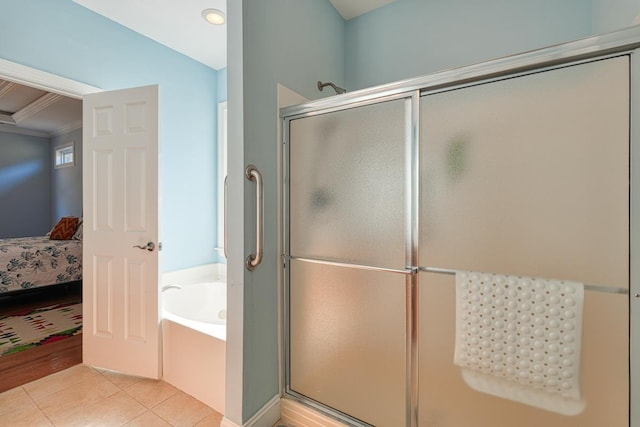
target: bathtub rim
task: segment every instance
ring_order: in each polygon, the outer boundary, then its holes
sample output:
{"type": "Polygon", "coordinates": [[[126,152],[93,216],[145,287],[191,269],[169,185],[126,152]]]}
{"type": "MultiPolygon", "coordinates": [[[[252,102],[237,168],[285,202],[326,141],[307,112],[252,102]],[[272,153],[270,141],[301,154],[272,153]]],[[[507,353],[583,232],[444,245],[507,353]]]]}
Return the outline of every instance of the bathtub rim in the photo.
{"type": "Polygon", "coordinates": [[[180,285],[171,285],[167,286],[162,289],[162,305],[163,313],[167,313],[176,318],[182,318],[192,321],[207,324],[213,324],[226,325],[226,283],[219,281],[206,281],[180,285]],[[213,312],[210,312],[203,316],[202,310],[208,310],[209,306],[205,303],[203,306],[201,301],[209,301],[212,296],[209,292],[214,293],[213,297],[214,305],[212,306],[213,312]],[[214,318],[206,319],[203,317],[213,316],[216,309],[219,314],[214,318]],[[202,287],[204,291],[189,292],[197,287],[202,287]],[[187,314],[190,309],[197,314],[192,317],[187,314]],[[218,293],[224,293],[224,298],[216,298],[218,293]],[[196,298],[200,297],[200,301],[192,301],[192,297],[196,298]],[[184,296],[179,294],[186,292],[184,296]]]}
{"type": "Polygon", "coordinates": [[[163,314],[162,321],[169,321],[182,326],[212,337],[224,342],[226,342],[226,325],[207,323],[184,318],[163,310],[163,314]]]}
{"type": "Polygon", "coordinates": [[[210,282],[218,282],[226,286],[226,264],[218,263],[213,263],[181,270],[163,273],[160,283],[161,306],[162,320],[167,320],[226,342],[226,324],[207,323],[186,318],[182,316],[172,313],[165,309],[165,299],[169,293],[176,292],[180,290],[169,288],[163,292],[162,289],[171,286],[176,286],[184,287],[196,284],[210,282]]]}

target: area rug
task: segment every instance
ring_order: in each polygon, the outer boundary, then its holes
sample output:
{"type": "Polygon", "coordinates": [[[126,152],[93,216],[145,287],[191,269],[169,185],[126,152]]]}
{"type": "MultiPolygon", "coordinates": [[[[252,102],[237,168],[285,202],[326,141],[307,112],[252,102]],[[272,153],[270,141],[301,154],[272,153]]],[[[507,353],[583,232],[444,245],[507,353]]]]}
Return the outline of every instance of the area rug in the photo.
{"type": "Polygon", "coordinates": [[[37,309],[30,312],[0,318],[0,356],[10,354],[70,337],[80,333],[82,328],[82,304],[78,303],[73,304],[61,304],[37,309]]]}

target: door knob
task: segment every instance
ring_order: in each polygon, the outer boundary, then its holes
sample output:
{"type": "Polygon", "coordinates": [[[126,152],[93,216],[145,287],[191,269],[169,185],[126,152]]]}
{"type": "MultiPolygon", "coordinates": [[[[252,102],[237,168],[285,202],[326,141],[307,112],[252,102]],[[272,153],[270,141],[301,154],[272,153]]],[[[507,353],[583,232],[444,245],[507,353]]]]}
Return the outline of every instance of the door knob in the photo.
{"type": "Polygon", "coordinates": [[[132,247],[137,248],[144,250],[146,249],[147,250],[151,252],[155,249],[155,244],[152,242],[148,242],[145,246],[135,245],[132,247]]]}

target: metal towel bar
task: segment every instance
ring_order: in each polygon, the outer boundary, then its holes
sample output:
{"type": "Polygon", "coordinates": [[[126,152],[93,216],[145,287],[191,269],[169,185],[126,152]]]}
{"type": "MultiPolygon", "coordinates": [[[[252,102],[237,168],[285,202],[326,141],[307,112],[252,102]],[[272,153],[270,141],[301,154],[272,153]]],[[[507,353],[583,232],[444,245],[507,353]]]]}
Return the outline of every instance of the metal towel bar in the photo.
{"type": "MultiPolygon", "coordinates": [[[[452,275],[454,275],[458,272],[464,271],[433,267],[420,267],[416,269],[407,267],[403,269],[381,267],[359,264],[355,264],[333,260],[299,257],[295,257],[283,254],[283,259],[288,260],[293,260],[311,263],[342,267],[367,270],[406,274],[410,274],[416,271],[452,275]]],[[[584,289],[588,291],[616,294],[622,294],[627,295],[630,293],[628,289],[624,288],[612,287],[589,284],[584,284],[584,289]]],[[[640,295],[634,294],[635,297],[640,298],[640,295]]]]}
{"type": "MultiPolygon", "coordinates": [[[[592,291],[599,292],[617,294],[629,294],[629,290],[625,288],[610,287],[597,285],[585,284],[584,289],[588,291],[592,291]]],[[[432,267],[420,267],[418,271],[426,272],[442,274],[454,275],[459,271],[455,270],[432,267]]]]}

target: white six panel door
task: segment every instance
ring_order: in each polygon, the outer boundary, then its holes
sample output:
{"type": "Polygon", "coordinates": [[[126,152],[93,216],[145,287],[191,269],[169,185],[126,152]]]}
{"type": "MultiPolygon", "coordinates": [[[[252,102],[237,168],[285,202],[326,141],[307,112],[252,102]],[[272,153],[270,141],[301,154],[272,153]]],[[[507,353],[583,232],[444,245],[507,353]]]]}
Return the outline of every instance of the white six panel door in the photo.
{"type": "Polygon", "coordinates": [[[83,154],[84,242],[83,313],[84,319],[83,342],[83,363],[138,376],[157,378],[161,377],[161,363],[159,329],[159,259],[158,248],[159,226],[159,178],[158,86],[143,87],[86,95],[83,104],[83,154]]]}

